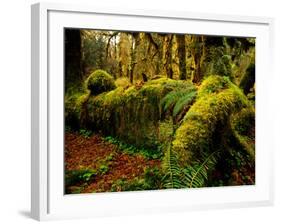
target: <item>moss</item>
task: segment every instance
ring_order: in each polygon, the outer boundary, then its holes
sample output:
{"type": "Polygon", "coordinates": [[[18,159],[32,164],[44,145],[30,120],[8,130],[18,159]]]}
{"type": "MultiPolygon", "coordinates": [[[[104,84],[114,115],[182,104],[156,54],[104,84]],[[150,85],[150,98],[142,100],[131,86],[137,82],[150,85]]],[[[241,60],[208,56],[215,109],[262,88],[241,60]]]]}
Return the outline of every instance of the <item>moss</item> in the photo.
{"type": "Polygon", "coordinates": [[[232,81],[234,77],[232,75],[231,60],[231,56],[227,55],[223,55],[222,57],[218,58],[218,60],[214,62],[213,71],[214,73],[223,76],[228,76],[232,81]]]}
{"type": "Polygon", "coordinates": [[[238,141],[243,147],[246,151],[251,157],[253,160],[255,156],[255,112],[254,107],[250,106],[248,107],[243,109],[237,113],[233,114],[231,118],[231,126],[234,133],[234,135],[238,141]]]}
{"type": "Polygon", "coordinates": [[[228,77],[223,77],[215,75],[214,75],[207,77],[200,86],[198,92],[198,97],[200,98],[203,96],[213,93],[217,93],[224,89],[229,88],[230,84],[230,81],[228,77]]]}
{"type": "Polygon", "coordinates": [[[197,101],[194,103],[186,114],[180,127],[176,131],[174,140],[172,144],[172,150],[175,150],[179,155],[181,164],[187,164],[191,162],[193,157],[202,155],[205,152],[212,150],[213,134],[218,124],[222,124],[226,123],[232,113],[238,111],[243,107],[250,105],[246,97],[239,88],[230,82],[228,78],[217,76],[211,76],[202,83],[199,89],[197,101]]]}
{"type": "Polygon", "coordinates": [[[85,104],[89,97],[89,92],[83,93],[85,92],[80,92],[70,95],[66,95],[65,98],[65,125],[75,130],[79,130],[81,126],[82,115],[83,109],[84,104],[85,104]]]}
{"type": "Polygon", "coordinates": [[[92,95],[95,95],[112,90],[116,88],[115,82],[113,77],[105,71],[101,70],[96,70],[90,75],[86,81],[86,85],[89,90],[90,90],[92,95]]]}
{"type": "Polygon", "coordinates": [[[169,129],[169,124],[172,128],[173,123],[165,122],[165,117],[161,117],[161,101],[169,92],[178,90],[177,89],[179,85],[186,86],[185,81],[178,81],[164,78],[163,78],[147,82],[140,88],[133,86],[126,89],[119,87],[111,91],[100,94],[96,96],[90,96],[87,104],[88,118],[88,128],[97,131],[101,131],[105,134],[117,137],[131,144],[139,145],[155,148],[159,147],[160,141],[164,141],[162,128],[169,129]]]}
{"type": "Polygon", "coordinates": [[[120,78],[119,77],[116,81],[115,79],[115,84],[117,87],[121,87],[125,89],[129,88],[132,84],[131,84],[129,79],[124,77],[120,78]]]}

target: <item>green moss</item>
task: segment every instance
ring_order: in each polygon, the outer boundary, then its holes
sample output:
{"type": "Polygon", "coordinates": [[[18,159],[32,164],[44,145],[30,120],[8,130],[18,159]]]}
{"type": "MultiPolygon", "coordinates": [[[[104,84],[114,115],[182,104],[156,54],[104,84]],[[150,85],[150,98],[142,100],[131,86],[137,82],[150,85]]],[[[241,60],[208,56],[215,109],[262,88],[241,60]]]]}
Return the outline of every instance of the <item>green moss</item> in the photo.
{"type": "Polygon", "coordinates": [[[176,131],[174,140],[172,144],[172,150],[175,150],[179,155],[181,164],[186,164],[191,162],[193,157],[202,155],[205,152],[212,150],[211,147],[213,138],[213,134],[218,124],[222,125],[226,123],[232,113],[241,110],[241,108],[247,106],[249,103],[246,97],[239,88],[230,82],[228,78],[217,76],[211,76],[205,80],[200,87],[197,100],[186,114],[180,127],[176,131]]]}
{"type": "Polygon", "coordinates": [[[105,71],[101,70],[96,70],[90,75],[86,81],[87,88],[90,90],[92,95],[95,95],[112,90],[116,88],[115,82],[113,77],[105,71]]]}
{"type": "MultiPolygon", "coordinates": [[[[186,82],[182,81],[173,80],[165,78],[160,78],[162,79],[153,80],[146,83],[140,88],[133,86],[125,89],[121,87],[119,87],[111,91],[100,94],[96,96],[90,96],[87,104],[88,118],[88,127],[96,131],[102,131],[104,134],[117,137],[131,144],[148,147],[154,149],[158,148],[160,143],[163,139],[161,128],[165,126],[166,130],[168,125],[161,125],[162,120],[164,122],[165,117],[162,116],[161,101],[169,92],[178,90],[177,89],[179,85],[186,86],[186,82]]],[[[172,126],[173,124],[168,122],[167,124],[172,126]]],[[[193,84],[189,83],[189,87],[193,84]]]]}
{"type": "Polygon", "coordinates": [[[230,84],[229,78],[215,75],[211,75],[213,76],[210,76],[206,79],[203,82],[200,86],[198,92],[198,96],[199,98],[205,95],[207,95],[213,93],[217,93],[224,89],[229,88],[230,84]]]}
{"type": "Polygon", "coordinates": [[[234,133],[234,135],[240,144],[246,151],[251,157],[253,160],[255,156],[255,112],[254,107],[250,106],[248,107],[243,109],[237,113],[234,114],[231,118],[231,126],[234,133]]]}
{"type": "Polygon", "coordinates": [[[74,94],[65,96],[65,125],[74,129],[75,130],[79,130],[81,126],[81,121],[82,117],[83,107],[88,99],[90,93],[88,92],[86,93],[80,92],[74,94]]]}
{"type": "Polygon", "coordinates": [[[115,85],[118,87],[121,87],[125,89],[131,86],[133,84],[131,84],[129,79],[124,77],[120,78],[119,78],[115,81],[115,85]]]}

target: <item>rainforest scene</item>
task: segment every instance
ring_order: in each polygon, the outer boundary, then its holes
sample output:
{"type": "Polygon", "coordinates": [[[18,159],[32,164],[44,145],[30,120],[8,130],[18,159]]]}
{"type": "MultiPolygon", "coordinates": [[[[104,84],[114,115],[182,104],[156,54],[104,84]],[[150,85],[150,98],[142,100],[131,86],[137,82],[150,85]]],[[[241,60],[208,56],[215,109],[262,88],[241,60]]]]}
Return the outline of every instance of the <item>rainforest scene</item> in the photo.
{"type": "Polygon", "coordinates": [[[64,28],[64,116],[65,122],[64,145],[64,172],[65,194],[173,189],[230,186],[255,185],[255,38],[185,34],[95,30],[64,28]]]}

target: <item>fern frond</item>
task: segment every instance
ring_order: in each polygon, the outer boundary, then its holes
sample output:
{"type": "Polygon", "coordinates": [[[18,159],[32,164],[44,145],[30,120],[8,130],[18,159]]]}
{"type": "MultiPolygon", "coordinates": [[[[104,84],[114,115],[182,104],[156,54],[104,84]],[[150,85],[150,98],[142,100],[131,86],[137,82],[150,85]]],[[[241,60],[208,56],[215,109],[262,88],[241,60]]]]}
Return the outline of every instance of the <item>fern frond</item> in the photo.
{"type": "Polygon", "coordinates": [[[178,115],[187,105],[191,104],[194,99],[196,96],[196,91],[195,87],[191,86],[188,87],[169,92],[161,101],[160,104],[163,109],[164,112],[168,112],[171,111],[173,116],[174,117],[178,115]]]}
{"type": "Polygon", "coordinates": [[[206,186],[206,182],[208,179],[208,175],[215,167],[220,150],[215,151],[210,154],[205,153],[202,155],[202,159],[195,162],[191,165],[184,168],[179,165],[177,153],[171,150],[171,144],[169,144],[168,148],[167,148],[163,162],[163,168],[166,174],[163,178],[163,186],[166,188],[197,188],[206,186]]]}
{"type": "Polygon", "coordinates": [[[189,166],[184,170],[184,172],[186,176],[186,186],[190,188],[194,188],[203,187],[208,179],[208,173],[212,170],[213,170],[217,162],[217,159],[220,152],[220,150],[216,150],[210,154],[205,154],[202,156],[203,160],[202,162],[198,161],[193,164],[195,165],[189,166]]]}
{"type": "Polygon", "coordinates": [[[182,177],[184,176],[181,168],[178,163],[178,158],[177,154],[171,151],[171,142],[170,142],[167,148],[163,162],[163,170],[164,170],[166,174],[163,178],[163,186],[166,188],[183,188],[184,186],[183,178],[182,177]]]}
{"type": "Polygon", "coordinates": [[[162,99],[160,103],[164,110],[164,111],[168,111],[170,108],[174,108],[173,107],[178,100],[185,95],[186,91],[184,90],[176,90],[178,91],[173,91],[169,93],[162,99]]]}
{"type": "Polygon", "coordinates": [[[182,96],[176,103],[173,109],[173,117],[176,117],[186,106],[190,105],[192,101],[193,101],[196,96],[196,92],[194,91],[187,93],[182,96]]]}

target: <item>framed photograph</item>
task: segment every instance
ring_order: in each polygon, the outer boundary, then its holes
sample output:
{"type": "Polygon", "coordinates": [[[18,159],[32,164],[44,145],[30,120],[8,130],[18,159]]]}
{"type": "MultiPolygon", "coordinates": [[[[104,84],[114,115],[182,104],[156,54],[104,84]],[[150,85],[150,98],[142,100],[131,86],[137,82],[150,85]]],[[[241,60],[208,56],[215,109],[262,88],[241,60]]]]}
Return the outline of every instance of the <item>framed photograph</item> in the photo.
{"type": "Polygon", "coordinates": [[[272,73],[272,38],[273,20],[269,18],[178,12],[108,9],[96,9],[95,7],[39,3],[32,6],[32,192],[31,207],[32,217],[38,220],[107,216],[143,213],[168,212],[215,208],[269,205],[273,204],[272,145],[269,131],[271,107],[268,102],[272,73]]]}

